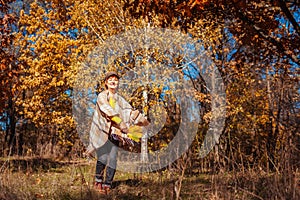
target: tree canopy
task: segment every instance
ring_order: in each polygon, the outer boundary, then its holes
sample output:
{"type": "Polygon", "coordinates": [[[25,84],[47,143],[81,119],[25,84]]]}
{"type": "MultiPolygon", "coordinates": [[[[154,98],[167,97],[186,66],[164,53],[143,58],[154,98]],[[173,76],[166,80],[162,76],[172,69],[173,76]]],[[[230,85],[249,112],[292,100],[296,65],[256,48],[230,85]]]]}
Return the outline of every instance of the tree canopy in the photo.
{"type": "MultiPolygon", "coordinates": [[[[190,66],[194,74],[188,74],[186,70],[187,55],[160,51],[155,47],[136,50],[109,60],[100,67],[98,62],[106,61],[104,57],[88,60],[89,53],[114,36],[136,29],[151,27],[175,30],[186,34],[195,39],[209,53],[208,57],[214,62],[224,82],[226,93],[226,123],[219,142],[220,151],[212,152],[218,154],[218,165],[230,167],[260,165],[269,169],[278,168],[285,164],[281,160],[286,154],[297,155],[299,150],[299,1],[248,1],[244,0],[238,1],[217,0],[205,1],[193,0],[189,1],[123,0],[114,1],[88,0],[53,0],[37,1],[9,1],[1,7],[1,39],[2,45],[0,57],[1,97],[0,111],[2,140],[5,144],[0,153],[6,154],[13,145],[12,153],[20,154],[44,152],[42,146],[51,143],[52,149],[59,144],[69,153],[79,140],[76,130],[76,123],[72,114],[73,90],[77,80],[84,80],[85,74],[80,74],[87,60],[95,72],[94,77],[89,86],[94,94],[99,92],[104,72],[114,68],[122,74],[148,61],[150,68],[161,65],[173,67],[176,71],[189,76],[193,82],[193,95],[201,106],[201,120],[196,138],[193,144],[194,159],[199,161],[198,151],[212,117],[211,108],[211,96],[201,75],[199,65],[190,66]],[[12,5],[18,6],[12,10],[12,5]]],[[[175,101],[164,107],[168,112],[167,121],[160,134],[149,140],[149,147],[153,150],[165,147],[174,136],[180,122],[175,101]]],[[[161,101],[166,90],[158,85],[149,89],[149,105],[161,101]]],[[[142,94],[145,87],[141,87],[132,94],[124,94],[131,99],[133,106],[140,109],[145,101],[142,94]]],[[[295,155],[288,161],[294,164],[298,162],[295,155]]],[[[187,45],[185,49],[193,47],[187,45]]]]}

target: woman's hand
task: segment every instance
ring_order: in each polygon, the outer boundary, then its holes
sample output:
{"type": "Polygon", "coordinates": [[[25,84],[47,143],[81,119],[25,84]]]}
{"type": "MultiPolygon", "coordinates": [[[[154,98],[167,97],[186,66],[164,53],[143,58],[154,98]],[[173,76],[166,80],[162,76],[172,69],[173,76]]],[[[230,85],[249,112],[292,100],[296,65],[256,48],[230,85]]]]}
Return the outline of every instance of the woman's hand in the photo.
{"type": "Polygon", "coordinates": [[[127,125],[123,122],[120,123],[120,128],[123,133],[128,133],[128,129],[127,125]]]}

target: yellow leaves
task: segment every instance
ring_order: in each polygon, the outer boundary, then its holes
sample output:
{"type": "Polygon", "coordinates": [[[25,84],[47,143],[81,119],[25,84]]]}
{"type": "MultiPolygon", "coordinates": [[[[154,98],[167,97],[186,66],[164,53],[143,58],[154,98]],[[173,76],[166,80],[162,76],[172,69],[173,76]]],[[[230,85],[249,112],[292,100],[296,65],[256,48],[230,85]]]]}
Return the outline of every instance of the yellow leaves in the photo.
{"type": "Polygon", "coordinates": [[[64,85],[64,81],[61,80],[57,82],[56,85],[57,86],[63,86],[64,85]]]}
{"type": "MultiPolygon", "coordinates": [[[[31,12],[35,11],[39,6],[38,5],[36,1],[34,1],[34,2],[30,4],[31,10],[31,12]]],[[[32,14],[34,13],[30,13],[32,14]]]]}
{"type": "Polygon", "coordinates": [[[128,133],[132,133],[130,134],[135,135],[138,137],[138,136],[142,137],[142,127],[140,126],[133,125],[135,126],[130,126],[128,130],[128,133]]]}
{"type": "Polygon", "coordinates": [[[40,7],[38,8],[36,13],[38,14],[36,15],[43,15],[45,12],[43,8],[40,7]]]}
{"type": "Polygon", "coordinates": [[[195,99],[199,101],[200,102],[204,102],[209,103],[211,102],[210,98],[210,94],[206,94],[198,91],[194,91],[194,95],[195,99]]]}
{"type": "Polygon", "coordinates": [[[264,114],[260,116],[259,117],[259,123],[262,124],[267,124],[265,123],[269,122],[269,115],[264,114]]]}
{"type": "Polygon", "coordinates": [[[131,139],[136,142],[139,142],[140,138],[142,138],[143,134],[142,131],[142,127],[138,126],[130,126],[128,130],[127,136],[131,139]]]}
{"type": "Polygon", "coordinates": [[[23,9],[19,11],[21,12],[18,14],[20,14],[20,18],[24,17],[25,13],[24,15],[24,10],[23,9]]]}
{"type": "Polygon", "coordinates": [[[40,76],[40,73],[37,71],[35,71],[34,74],[37,78],[38,77],[40,76]]]}
{"type": "Polygon", "coordinates": [[[34,117],[34,113],[32,112],[28,112],[26,113],[25,113],[28,118],[33,118],[34,117]]]}
{"type": "Polygon", "coordinates": [[[147,107],[149,106],[145,106],[143,109],[144,114],[145,113],[148,113],[149,108],[147,107]]]}
{"type": "MultiPolygon", "coordinates": [[[[16,101],[17,111],[26,119],[34,123],[38,127],[50,126],[57,127],[55,131],[59,133],[63,145],[71,146],[70,137],[65,135],[73,132],[75,128],[75,123],[72,117],[70,93],[70,84],[74,79],[74,74],[76,71],[76,64],[84,57],[82,44],[91,42],[83,39],[75,41],[76,33],[73,37],[68,30],[76,32],[78,27],[74,26],[75,22],[70,20],[68,12],[72,13],[73,6],[71,1],[64,1],[67,12],[65,16],[61,11],[62,7],[53,8],[48,1],[42,6],[34,1],[30,6],[30,13],[25,13],[23,9],[20,12],[20,19],[18,23],[20,32],[15,35],[14,45],[17,47],[19,55],[19,61],[24,64],[24,68],[22,72],[23,76],[20,81],[21,85],[19,87],[21,92],[16,101]],[[75,46],[78,53],[75,52],[75,46]],[[73,23],[72,27],[68,26],[73,23]],[[48,10],[46,11],[44,5],[48,10]]],[[[86,48],[87,53],[92,48],[86,48]]],[[[60,3],[63,1],[56,1],[60,3]]]]}
{"type": "Polygon", "coordinates": [[[261,97],[262,95],[263,94],[259,91],[255,91],[255,94],[254,92],[255,97],[261,97]]]}

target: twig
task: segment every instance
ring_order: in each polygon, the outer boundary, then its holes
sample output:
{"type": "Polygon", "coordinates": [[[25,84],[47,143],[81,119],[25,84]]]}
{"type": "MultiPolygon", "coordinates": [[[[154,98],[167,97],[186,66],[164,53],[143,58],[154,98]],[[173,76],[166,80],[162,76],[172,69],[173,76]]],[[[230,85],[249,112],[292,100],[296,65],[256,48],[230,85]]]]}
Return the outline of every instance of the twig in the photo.
{"type": "Polygon", "coordinates": [[[265,200],[263,198],[257,195],[252,192],[246,190],[240,187],[237,188],[244,192],[253,196],[261,200],[265,200]]]}

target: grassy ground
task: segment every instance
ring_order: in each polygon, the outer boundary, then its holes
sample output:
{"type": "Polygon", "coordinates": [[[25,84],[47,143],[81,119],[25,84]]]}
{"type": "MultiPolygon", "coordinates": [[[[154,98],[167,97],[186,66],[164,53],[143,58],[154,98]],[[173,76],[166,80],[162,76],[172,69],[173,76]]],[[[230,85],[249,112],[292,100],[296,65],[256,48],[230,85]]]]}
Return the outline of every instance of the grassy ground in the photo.
{"type": "MultiPolygon", "coordinates": [[[[99,194],[93,189],[94,171],[95,163],[84,160],[70,161],[54,161],[50,159],[32,158],[19,158],[9,160],[5,159],[1,161],[0,194],[0,200],[7,200],[20,199],[24,200],[43,199],[71,200],[98,199],[175,199],[174,185],[178,179],[179,175],[173,172],[168,171],[140,174],[130,174],[117,171],[112,192],[107,196],[99,194]]],[[[249,190],[245,187],[235,186],[236,183],[229,174],[212,175],[206,174],[199,174],[195,175],[187,175],[184,177],[181,191],[180,199],[265,199],[249,190]]],[[[268,190],[263,188],[268,186],[262,186],[260,193],[268,190]]],[[[243,184],[245,184],[252,181],[250,179],[243,184]]],[[[246,181],[248,177],[244,177],[246,181]]]]}

